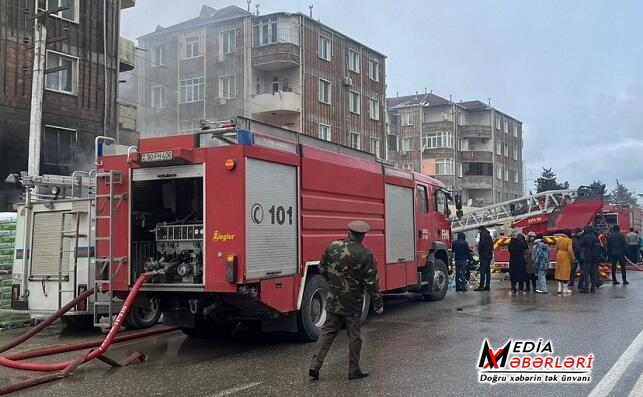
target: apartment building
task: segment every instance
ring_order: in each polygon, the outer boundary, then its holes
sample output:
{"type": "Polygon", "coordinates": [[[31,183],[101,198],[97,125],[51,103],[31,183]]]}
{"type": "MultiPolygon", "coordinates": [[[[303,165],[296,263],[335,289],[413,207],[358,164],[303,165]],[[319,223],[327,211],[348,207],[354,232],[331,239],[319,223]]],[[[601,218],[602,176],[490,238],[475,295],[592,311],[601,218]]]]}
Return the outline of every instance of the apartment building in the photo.
{"type": "Polygon", "coordinates": [[[139,128],[143,134],[154,135],[193,131],[198,128],[201,119],[221,120],[240,115],[373,153],[385,158],[385,56],[328,26],[303,14],[283,13],[256,15],[232,5],[218,10],[204,5],[198,17],[169,27],[159,27],[153,32],[139,38],[139,46],[146,50],[146,61],[139,67],[143,74],[139,83],[139,128]]]}
{"type": "Polygon", "coordinates": [[[388,119],[389,160],[402,168],[411,169],[424,174],[434,176],[446,184],[449,190],[461,192],[464,203],[474,206],[484,206],[519,197],[523,193],[522,122],[499,110],[480,101],[454,102],[431,93],[426,93],[387,99],[388,119]]]}
{"type": "Polygon", "coordinates": [[[7,175],[27,170],[34,43],[34,15],[43,11],[57,11],[41,19],[47,28],[44,91],[42,109],[42,124],[40,172],[44,174],[68,174],[77,169],[87,170],[93,166],[94,140],[97,135],[109,135],[126,143],[136,138],[130,134],[119,135],[116,98],[119,71],[133,69],[133,43],[119,38],[120,10],[135,6],[135,0],[43,0],[33,1],[5,0],[0,3],[0,184],[0,211],[8,207],[11,200],[17,197],[16,187],[2,182],[7,175]]]}

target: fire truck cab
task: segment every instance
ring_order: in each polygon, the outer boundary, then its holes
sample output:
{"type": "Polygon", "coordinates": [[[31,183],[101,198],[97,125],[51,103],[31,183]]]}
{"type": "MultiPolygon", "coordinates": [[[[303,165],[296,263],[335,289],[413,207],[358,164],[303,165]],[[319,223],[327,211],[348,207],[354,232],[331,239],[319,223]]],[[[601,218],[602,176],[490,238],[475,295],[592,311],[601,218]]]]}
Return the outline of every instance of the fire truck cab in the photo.
{"type": "MultiPolygon", "coordinates": [[[[97,176],[97,234],[96,283],[108,296],[123,297],[135,279],[146,270],[162,270],[164,274],[143,286],[146,301],[159,301],[165,323],[180,326],[188,336],[204,336],[231,332],[240,321],[261,321],[262,329],[285,329],[298,332],[304,339],[315,340],[326,317],[325,298],[329,286],[318,272],[319,257],[331,241],[347,237],[347,223],[355,219],[366,220],[372,228],[363,242],[376,256],[381,289],[390,292],[418,291],[428,300],[442,300],[448,288],[449,196],[443,184],[433,178],[394,168],[380,162],[372,155],[292,132],[239,118],[235,122],[218,124],[201,133],[140,139],[138,149],[125,155],[101,156],[97,176]]],[[[366,294],[363,301],[363,316],[368,314],[369,298],[366,294]]]]}

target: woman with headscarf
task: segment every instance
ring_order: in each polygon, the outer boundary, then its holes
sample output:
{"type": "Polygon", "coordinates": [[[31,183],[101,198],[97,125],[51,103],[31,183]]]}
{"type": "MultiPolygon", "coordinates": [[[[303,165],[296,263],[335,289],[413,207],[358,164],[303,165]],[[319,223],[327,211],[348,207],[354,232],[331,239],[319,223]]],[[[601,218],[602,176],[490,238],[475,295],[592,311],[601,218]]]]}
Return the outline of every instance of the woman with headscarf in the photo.
{"type": "Polygon", "coordinates": [[[508,246],[508,250],[510,254],[509,269],[512,294],[517,293],[516,286],[517,285],[520,293],[524,293],[524,284],[527,279],[525,253],[528,247],[524,235],[519,233],[514,238],[513,236],[508,246]]]}
{"type": "Polygon", "coordinates": [[[571,294],[571,291],[567,285],[570,279],[571,267],[572,262],[575,260],[571,236],[571,230],[566,230],[561,234],[556,235],[556,259],[555,278],[558,282],[558,294],[571,294]]]}

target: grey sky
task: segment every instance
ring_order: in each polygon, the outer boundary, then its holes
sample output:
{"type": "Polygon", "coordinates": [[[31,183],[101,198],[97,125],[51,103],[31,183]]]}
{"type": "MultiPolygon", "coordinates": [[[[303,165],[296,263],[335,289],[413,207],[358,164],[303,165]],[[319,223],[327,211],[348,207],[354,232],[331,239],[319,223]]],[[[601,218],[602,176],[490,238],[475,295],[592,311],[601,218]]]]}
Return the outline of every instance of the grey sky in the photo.
{"type": "MultiPolygon", "coordinates": [[[[491,99],[492,105],[522,121],[525,133],[524,157],[527,163],[527,184],[532,185],[542,166],[552,166],[562,180],[569,180],[572,186],[591,183],[595,179],[603,179],[611,188],[617,178],[633,190],[643,191],[643,1],[527,1],[509,0],[485,1],[355,0],[345,1],[323,0],[253,0],[252,11],[258,2],[262,13],[278,11],[308,12],[308,4],[314,4],[314,17],[387,55],[387,96],[405,95],[428,89],[441,96],[453,95],[454,100],[491,99]]],[[[123,35],[131,39],[154,30],[157,24],[167,26],[196,16],[204,3],[216,9],[234,4],[246,9],[246,0],[138,0],[135,8],[124,11],[123,35]]]]}

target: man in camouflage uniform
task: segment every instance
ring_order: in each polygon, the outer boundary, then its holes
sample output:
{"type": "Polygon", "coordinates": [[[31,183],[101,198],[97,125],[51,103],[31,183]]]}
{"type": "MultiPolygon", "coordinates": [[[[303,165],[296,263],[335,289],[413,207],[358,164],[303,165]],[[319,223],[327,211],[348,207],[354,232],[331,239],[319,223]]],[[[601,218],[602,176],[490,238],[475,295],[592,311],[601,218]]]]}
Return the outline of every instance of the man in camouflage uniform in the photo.
{"type": "Polygon", "coordinates": [[[318,352],[314,357],[308,374],[315,379],[319,379],[319,371],[328,352],[337,334],[341,329],[343,324],[346,325],[349,341],[349,379],[358,379],[368,376],[368,372],[361,371],[359,363],[362,340],[360,331],[364,294],[368,293],[371,297],[374,309],[378,315],[383,313],[383,300],[380,291],[376,263],[372,252],[361,244],[370,227],[365,221],[353,221],[348,225],[349,235],[347,239],[332,242],[326,249],[322,256],[319,266],[320,273],[329,284],[329,290],[326,303],[328,317],[322,328],[318,346],[318,352]]]}

